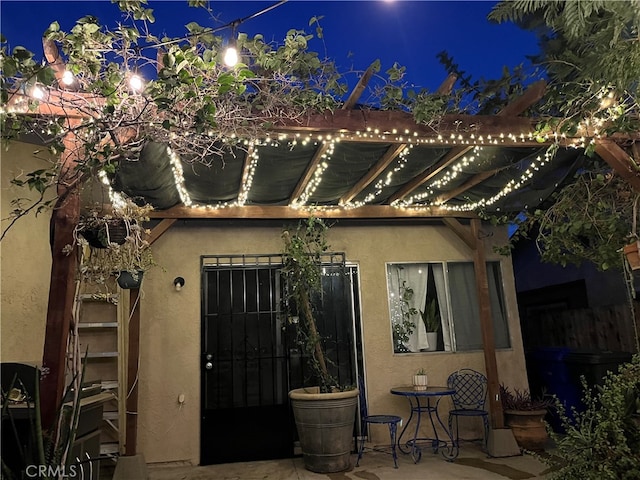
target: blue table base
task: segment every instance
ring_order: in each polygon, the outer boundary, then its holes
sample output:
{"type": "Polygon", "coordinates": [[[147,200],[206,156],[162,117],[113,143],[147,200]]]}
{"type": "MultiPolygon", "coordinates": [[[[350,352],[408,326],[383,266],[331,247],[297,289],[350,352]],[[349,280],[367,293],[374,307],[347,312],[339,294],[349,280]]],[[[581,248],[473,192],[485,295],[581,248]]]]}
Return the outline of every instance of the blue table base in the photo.
{"type": "Polygon", "coordinates": [[[452,461],[459,455],[459,447],[454,440],[452,434],[440,417],[438,411],[438,404],[443,396],[453,395],[454,391],[443,387],[430,387],[425,391],[416,391],[411,387],[392,388],[391,393],[407,397],[410,404],[410,416],[398,437],[398,449],[405,454],[411,454],[414,464],[421,460],[423,448],[430,448],[435,455],[439,450],[447,461],[452,461]],[[435,437],[419,437],[422,413],[427,413],[435,437]],[[405,434],[412,424],[415,425],[413,437],[404,442],[402,440],[405,434]],[[444,440],[438,436],[438,424],[448,437],[444,440]],[[420,398],[426,399],[421,403],[420,398]]]}

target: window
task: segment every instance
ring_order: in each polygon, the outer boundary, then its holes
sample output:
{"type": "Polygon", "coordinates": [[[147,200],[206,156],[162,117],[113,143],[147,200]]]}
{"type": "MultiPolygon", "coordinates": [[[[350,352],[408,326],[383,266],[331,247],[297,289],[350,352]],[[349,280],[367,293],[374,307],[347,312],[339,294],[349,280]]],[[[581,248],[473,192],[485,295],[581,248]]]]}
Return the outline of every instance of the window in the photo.
{"type": "MultiPolygon", "coordinates": [[[[387,264],[387,281],[394,353],[404,353],[439,350],[444,351],[465,351],[482,349],[482,338],[473,262],[432,262],[428,263],[397,263],[387,264]]],[[[487,273],[496,348],[510,348],[510,342],[500,268],[500,262],[487,262],[487,273]]]]}

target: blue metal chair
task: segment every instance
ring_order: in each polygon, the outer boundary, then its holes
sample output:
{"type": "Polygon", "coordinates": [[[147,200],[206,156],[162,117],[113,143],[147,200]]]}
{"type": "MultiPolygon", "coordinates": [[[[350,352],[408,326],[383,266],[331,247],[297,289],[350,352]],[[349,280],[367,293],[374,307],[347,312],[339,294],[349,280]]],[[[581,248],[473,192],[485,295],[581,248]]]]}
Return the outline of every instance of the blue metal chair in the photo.
{"type": "Polygon", "coordinates": [[[449,429],[459,448],[459,442],[458,421],[459,417],[481,417],[484,425],[484,436],[483,443],[486,449],[489,428],[488,413],[485,406],[487,397],[487,378],[481,373],[471,369],[460,369],[449,376],[447,382],[448,387],[454,389],[455,393],[452,397],[453,409],[449,411],[449,417],[448,419],[449,429]],[[455,417],[455,436],[452,428],[452,422],[455,417]]]}
{"type": "MultiPolygon", "coordinates": [[[[375,415],[369,415],[366,402],[366,398],[363,379],[359,377],[359,393],[360,415],[361,422],[360,443],[358,450],[358,456],[355,467],[359,466],[359,462],[364,452],[365,437],[368,437],[368,428],[370,424],[388,425],[390,436],[390,442],[391,452],[394,462],[394,468],[398,468],[396,448],[397,441],[396,440],[397,427],[402,424],[402,417],[395,415],[385,415],[381,414],[375,415]]],[[[382,450],[373,448],[370,450],[378,451],[382,450]]]]}

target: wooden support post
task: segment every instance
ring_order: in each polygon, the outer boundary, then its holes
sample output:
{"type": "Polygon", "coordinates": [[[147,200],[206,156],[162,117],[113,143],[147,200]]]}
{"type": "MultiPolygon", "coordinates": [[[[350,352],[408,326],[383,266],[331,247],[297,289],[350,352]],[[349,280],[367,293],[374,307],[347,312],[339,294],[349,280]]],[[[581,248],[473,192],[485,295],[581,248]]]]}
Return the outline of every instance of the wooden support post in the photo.
{"type": "Polygon", "coordinates": [[[474,259],[474,266],[480,315],[480,321],[486,372],[488,383],[488,397],[491,425],[493,429],[504,429],[504,418],[500,395],[495,348],[494,329],[491,309],[484,243],[480,235],[480,228],[481,220],[472,218],[471,223],[472,236],[475,240],[474,259]]]}
{"type": "Polygon", "coordinates": [[[139,346],[140,330],[140,308],[139,304],[140,298],[138,287],[130,290],[130,307],[128,335],[128,355],[126,401],[126,421],[125,456],[136,456],[137,442],[138,389],[139,346]]]}
{"type": "MultiPolygon", "coordinates": [[[[126,418],[125,441],[125,456],[131,457],[137,455],[137,429],[138,407],[138,379],[139,357],[140,329],[141,318],[140,297],[139,288],[130,289],[127,349],[127,366],[126,381],[127,385],[126,394],[126,418]]],[[[150,232],[149,243],[151,245],[171,227],[177,221],[174,219],[165,219],[150,232]]]]}
{"type": "Polygon", "coordinates": [[[56,418],[56,413],[62,402],[65,389],[65,370],[68,338],[73,311],[75,278],[77,267],[77,252],[74,248],[68,255],[63,252],[64,246],[73,244],[73,232],[78,222],[80,209],[77,164],[81,150],[73,128],[81,121],[78,119],[67,119],[69,131],[64,140],[65,150],[60,160],[62,165],[57,186],[58,199],[51,218],[51,237],[52,261],[43,357],[40,389],[41,395],[41,415],[43,428],[48,429],[52,427],[56,418]]]}

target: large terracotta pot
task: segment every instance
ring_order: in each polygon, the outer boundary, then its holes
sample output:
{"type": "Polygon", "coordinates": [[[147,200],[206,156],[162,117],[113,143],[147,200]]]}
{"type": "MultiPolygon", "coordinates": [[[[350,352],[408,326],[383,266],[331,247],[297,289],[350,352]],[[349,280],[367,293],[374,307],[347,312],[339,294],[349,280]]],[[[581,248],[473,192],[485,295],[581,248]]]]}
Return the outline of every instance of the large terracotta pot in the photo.
{"type": "Polygon", "coordinates": [[[351,454],[353,442],[354,425],[359,393],[357,389],[343,392],[329,393],[320,393],[317,387],[292,390],[289,393],[300,440],[305,466],[308,470],[319,473],[328,473],[344,471],[351,469],[351,454]]]}
{"type": "Polygon", "coordinates": [[[544,418],[547,412],[544,408],[540,410],[504,410],[506,426],[510,427],[518,445],[525,450],[536,451],[544,451],[548,439],[548,435],[544,418]]]}

